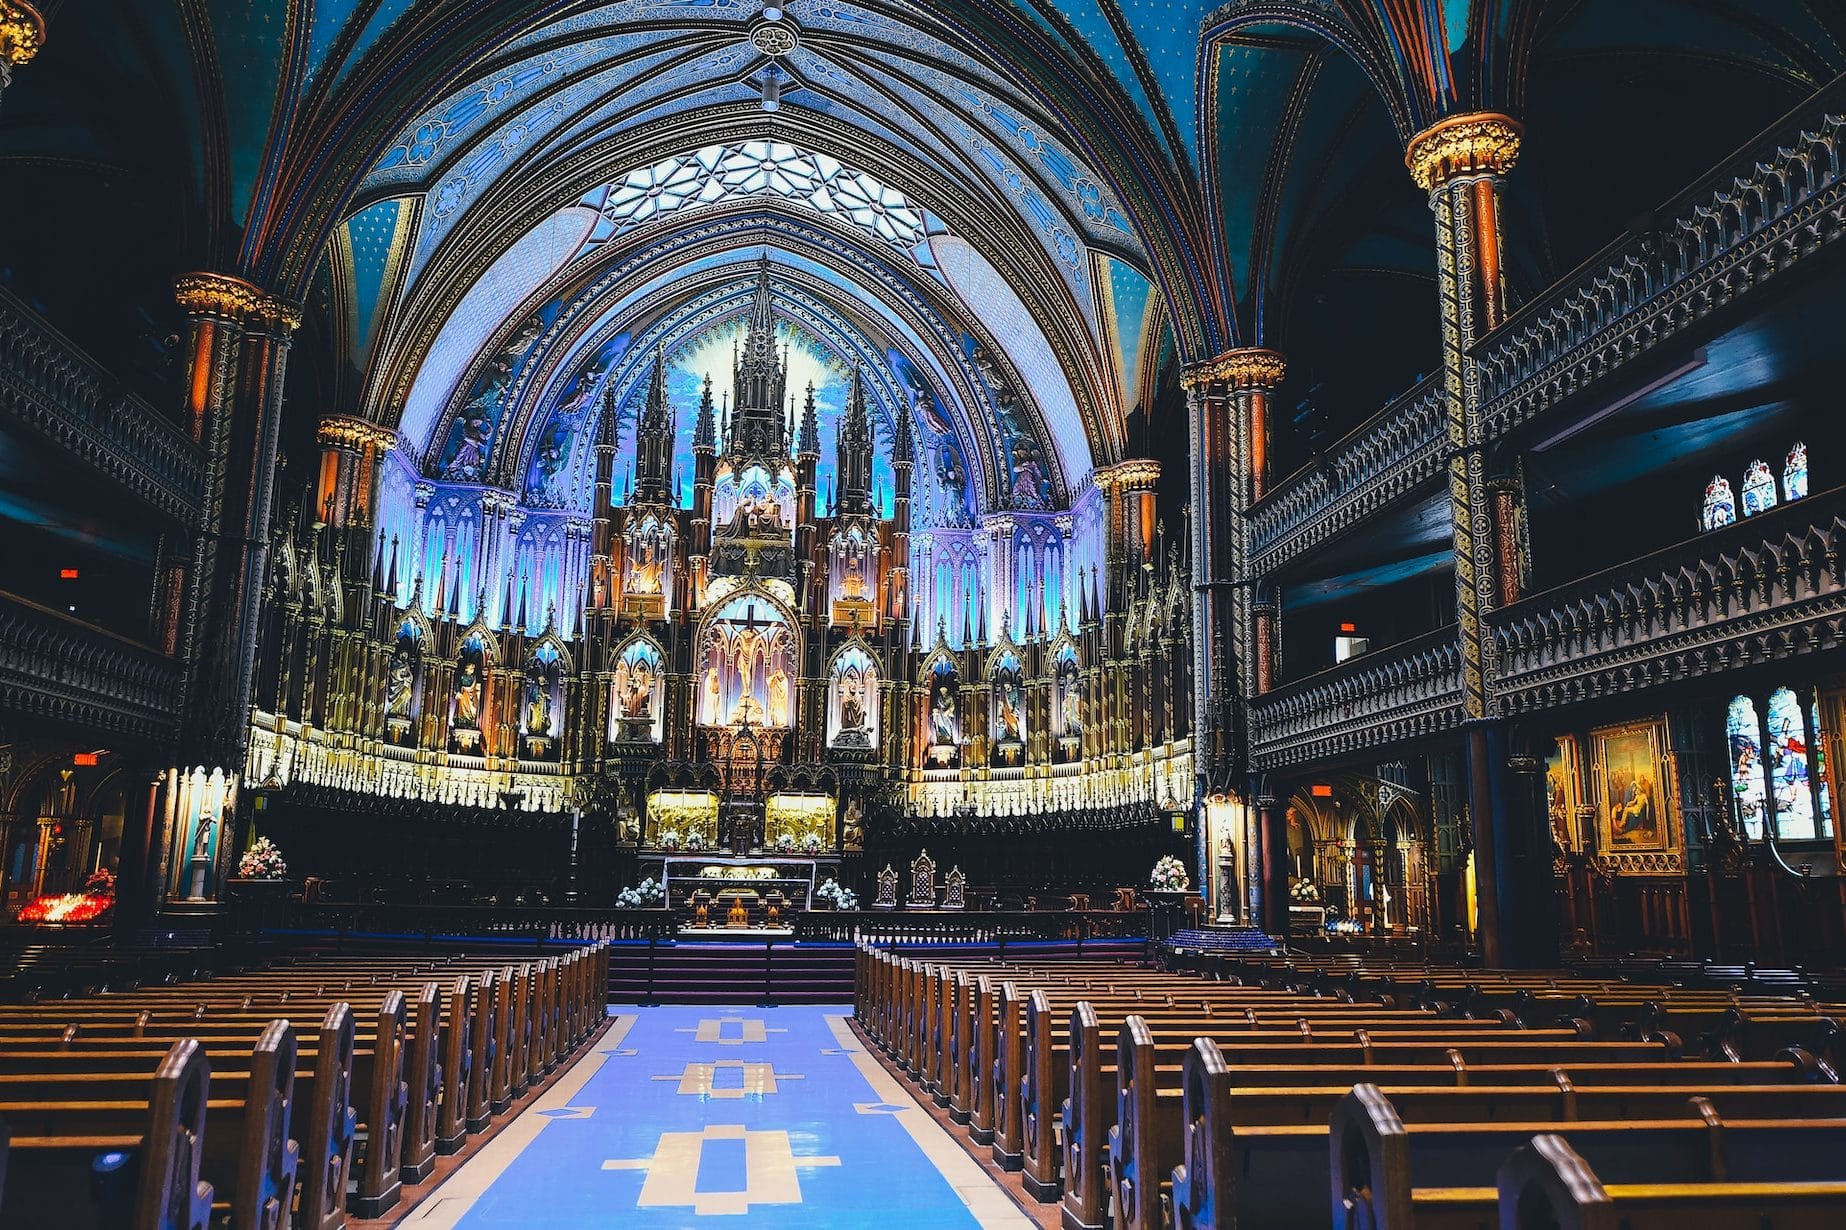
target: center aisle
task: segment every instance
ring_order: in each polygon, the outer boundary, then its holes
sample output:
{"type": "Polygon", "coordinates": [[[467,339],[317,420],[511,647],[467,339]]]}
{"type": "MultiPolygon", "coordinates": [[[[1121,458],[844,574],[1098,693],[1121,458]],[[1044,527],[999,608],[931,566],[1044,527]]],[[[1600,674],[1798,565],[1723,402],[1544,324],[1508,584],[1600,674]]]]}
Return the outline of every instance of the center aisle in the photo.
{"type": "Polygon", "coordinates": [[[610,1032],[536,1103],[399,1224],[419,1230],[573,1230],[614,1225],[661,1229],[724,1221],[756,1227],[869,1227],[885,1223],[923,1230],[979,1227],[1036,1230],[1011,1201],[860,1044],[846,1024],[847,1009],[831,1007],[735,1008],[677,1007],[625,1008],[610,1032]]]}

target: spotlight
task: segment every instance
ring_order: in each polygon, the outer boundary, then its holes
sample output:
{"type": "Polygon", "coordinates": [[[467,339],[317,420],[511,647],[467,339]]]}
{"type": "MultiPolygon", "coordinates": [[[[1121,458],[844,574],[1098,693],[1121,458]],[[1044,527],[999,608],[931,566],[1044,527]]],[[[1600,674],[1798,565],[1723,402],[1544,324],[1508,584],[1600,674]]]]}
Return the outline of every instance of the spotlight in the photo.
{"type": "Polygon", "coordinates": [[[783,5],[772,1],[765,4],[762,13],[764,19],[771,22],[779,22],[783,17],[783,5]]]}

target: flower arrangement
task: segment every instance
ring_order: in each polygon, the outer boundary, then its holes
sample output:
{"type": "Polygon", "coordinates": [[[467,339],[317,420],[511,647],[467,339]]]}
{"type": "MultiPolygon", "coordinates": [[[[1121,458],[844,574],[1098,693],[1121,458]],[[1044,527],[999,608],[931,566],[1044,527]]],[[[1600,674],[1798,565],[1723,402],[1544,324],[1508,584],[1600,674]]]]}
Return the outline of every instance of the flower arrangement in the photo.
{"type": "Polygon", "coordinates": [[[777,835],[772,844],[775,851],[786,854],[792,854],[797,848],[796,838],[786,831],[777,835]]]}
{"type": "Polygon", "coordinates": [[[1297,904],[1317,904],[1320,899],[1318,888],[1314,881],[1304,878],[1297,878],[1290,884],[1289,893],[1290,900],[1297,904]]]}
{"type": "Polygon", "coordinates": [[[665,904],[664,891],[661,884],[651,877],[642,880],[637,886],[623,890],[618,895],[616,903],[619,908],[629,909],[660,908],[665,904]]]}
{"type": "Polygon", "coordinates": [[[1158,860],[1154,866],[1150,875],[1150,884],[1153,889],[1160,891],[1185,892],[1189,886],[1189,876],[1183,863],[1174,855],[1167,855],[1158,860]]]}
{"type": "Polygon", "coordinates": [[[820,836],[815,833],[810,833],[803,839],[802,846],[804,852],[810,855],[817,855],[823,851],[824,844],[820,836]]]}
{"type": "Polygon", "coordinates": [[[266,837],[258,836],[250,847],[243,853],[238,866],[238,875],[243,878],[273,880],[285,879],[287,875],[287,866],[277,847],[266,837]]]}
{"type": "Polygon", "coordinates": [[[689,852],[703,852],[707,847],[706,839],[701,833],[694,831],[689,831],[685,836],[683,844],[685,850],[689,852]]]}
{"type": "Polygon", "coordinates": [[[817,900],[829,908],[845,911],[857,910],[858,906],[856,894],[840,885],[835,879],[828,877],[816,891],[817,900]]]}
{"type": "Polygon", "coordinates": [[[82,887],[82,892],[87,895],[113,898],[117,890],[117,878],[114,872],[106,868],[99,868],[86,879],[82,887]]]}
{"type": "Polygon", "coordinates": [[[672,829],[660,830],[657,835],[657,839],[661,847],[670,851],[677,851],[681,844],[681,837],[677,830],[672,829]]]}

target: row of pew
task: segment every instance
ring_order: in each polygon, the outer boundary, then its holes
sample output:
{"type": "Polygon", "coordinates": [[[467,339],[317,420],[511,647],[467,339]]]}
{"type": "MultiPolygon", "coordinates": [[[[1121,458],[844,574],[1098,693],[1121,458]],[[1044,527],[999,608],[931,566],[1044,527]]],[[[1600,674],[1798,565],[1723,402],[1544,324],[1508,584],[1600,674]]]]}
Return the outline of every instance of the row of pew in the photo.
{"type": "Polygon", "coordinates": [[[379,955],[303,960],[213,978],[0,1009],[0,1227],[131,1227],[135,1230],[340,1230],[350,1217],[379,1218],[399,1203],[404,1186],[429,1177],[439,1156],[458,1152],[597,1034],[606,1023],[609,949],[601,943],[509,961],[505,954],[379,955]]]}
{"type": "Polygon", "coordinates": [[[1572,980],[1500,985],[1471,970],[1450,989],[1472,1012],[1439,1003],[1448,981],[1437,971],[1420,971],[1426,1001],[1345,988],[1330,994],[1313,971],[1230,961],[1209,976],[1076,959],[1025,961],[864,948],[858,954],[855,1014],[860,1030],[1041,1202],[1058,1202],[1066,1230],[1264,1227],[1670,1226],[1698,1207],[1697,1224],[1790,1228],[1846,1225],[1846,1088],[1813,1044],[1834,1038],[1833,1022],[1799,999],[1741,998],[1722,990],[1685,990],[1572,980]],[[1669,1026],[1735,1019],[1720,1047],[1702,1050],[1669,1026]]]}

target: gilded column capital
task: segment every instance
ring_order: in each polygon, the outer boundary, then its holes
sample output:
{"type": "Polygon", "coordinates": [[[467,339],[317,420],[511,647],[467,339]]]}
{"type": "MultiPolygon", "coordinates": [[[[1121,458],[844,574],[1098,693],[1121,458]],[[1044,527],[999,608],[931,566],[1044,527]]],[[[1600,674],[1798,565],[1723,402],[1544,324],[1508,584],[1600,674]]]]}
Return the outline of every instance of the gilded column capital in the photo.
{"type": "Polygon", "coordinates": [[[350,415],[332,414],[323,417],[317,429],[317,440],[319,444],[361,451],[369,446],[381,450],[388,449],[397,443],[397,435],[393,430],[360,417],[350,415]]]}
{"type": "Polygon", "coordinates": [[[1247,347],[1224,352],[1212,361],[1215,377],[1219,382],[1236,391],[1257,390],[1273,390],[1281,385],[1286,375],[1286,361],[1280,353],[1266,348],[1247,347]]]}
{"type": "Polygon", "coordinates": [[[233,323],[288,335],[292,334],[301,322],[301,312],[298,306],[271,295],[244,279],[229,275],[203,272],[182,275],[175,279],[175,300],[188,314],[214,317],[233,323]]]}
{"type": "Polygon", "coordinates": [[[46,33],[44,20],[36,9],[22,0],[0,0],[0,65],[6,70],[23,66],[33,59],[44,44],[46,33]]]}
{"type": "Polygon", "coordinates": [[[1094,481],[1097,486],[1106,489],[1147,489],[1157,485],[1161,472],[1160,462],[1150,459],[1129,459],[1094,471],[1094,481]]]}
{"type": "Polygon", "coordinates": [[[1502,175],[1512,170],[1518,159],[1522,134],[1521,124],[1505,115],[1488,111],[1449,116],[1412,137],[1406,148],[1405,163],[1416,183],[1428,192],[1459,178],[1471,176],[1502,175]]]}

